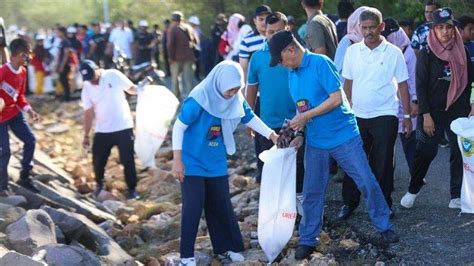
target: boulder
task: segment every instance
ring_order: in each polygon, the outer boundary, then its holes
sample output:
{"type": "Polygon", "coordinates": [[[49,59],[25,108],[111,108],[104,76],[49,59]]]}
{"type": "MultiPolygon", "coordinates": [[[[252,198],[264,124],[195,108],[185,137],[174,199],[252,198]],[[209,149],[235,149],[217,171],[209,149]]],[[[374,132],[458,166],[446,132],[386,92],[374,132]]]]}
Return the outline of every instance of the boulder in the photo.
{"type": "Polygon", "coordinates": [[[8,225],[14,222],[19,219],[19,218],[25,214],[25,210],[22,208],[18,207],[14,207],[11,205],[0,203],[0,231],[3,232],[8,225]]]}
{"type": "Polygon", "coordinates": [[[40,246],[53,243],[57,243],[54,224],[50,216],[43,210],[29,210],[18,220],[7,227],[6,232],[10,246],[15,250],[26,255],[30,255],[33,253],[34,249],[40,246]]]}
{"type": "Polygon", "coordinates": [[[36,249],[34,257],[42,257],[45,262],[49,265],[57,265],[80,266],[84,265],[91,266],[100,266],[101,262],[98,257],[88,250],[77,246],[70,246],[62,244],[49,244],[40,247],[36,249]]]}
{"type": "Polygon", "coordinates": [[[12,265],[23,266],[47,266],[47,264],[43,262],[34,260],[32,258],[22,254],[12,251],[10,251],[0,258],[0,266],[8,266],[12,265]]]}
{"type": "Polygon", "coordinates": [[[19,207],[25,207],[27,203],[27,202],[26,198],[20,195],[11,195],[13,196],[4,197],[0,197],[0,203],[6,204],[19,207]]]}

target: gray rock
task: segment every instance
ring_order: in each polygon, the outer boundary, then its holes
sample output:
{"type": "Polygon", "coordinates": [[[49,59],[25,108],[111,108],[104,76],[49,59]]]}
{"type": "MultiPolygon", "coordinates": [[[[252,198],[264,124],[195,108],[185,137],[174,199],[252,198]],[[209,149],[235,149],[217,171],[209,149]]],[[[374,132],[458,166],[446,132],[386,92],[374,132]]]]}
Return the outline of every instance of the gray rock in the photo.
{"type": "Polygon", "coordinates": [[[56,243],[56,237],[54,224],[50,216],[43,210],[29,210],[18,220],[8,226],[6,231],[8,239],[8,241],[13,249],[25,255],[31,255],[36,247],[48,244],[56,243]]]}
{"type": "Polygon", "coordinates": [[[116,213],[118,209],[119,209],[124,206],[124,203],[119,201],[111,200],[106,200],[102,202],[103,205],[114,213],[116,213]]]}
{"type": "Polygon", "coordinates": [[[60,226],[55,225],[55,230],[57,243],[66,244],[66,238],[64,234],[60,228],[58,227],[60,226]]]}
{"type": "Polygon", "coordinates": [[[3,232],[8,225],[14,222],[19,219],[19,218],[25,214],[25,210],[22,208],[18,207],[14,207],[11,205],[0,203],[0,231],[3,232]]]}
{"type": "Polygon", "coordinates": [[[0,258],[0,266],[10,266],[14,265],[19,266],[47,266],[47,264],[43,262],[33,260],[33,259],[25,255],[12,251],[10,251],[0,258]]]}
{"type": "Polygon", "coordinates": [[[25,197],[17,195],[11,195],[13,196],[4,197],[0,197],[0,203],[6,204],[19,207],[25,207],[27,203],[27,201],[25,197]]]}
{"type": "Polygon", "coordinates": [[[97,254],[104,263],[114,265],[136,265],[133,258],[129,255],[100,227],[83,215],[66,211],[61,209],[57,210],[47,206],[43,206],[42,209],[46,211],[51,217],[55,223],[59,226],[67,238],[72,241],[76,241],[88,249],[97,254]]]}
{"type": "Polygon", "coordinates": [[[77,213],[84,215],[93,221],[99,223],[107,220],[111,220],[116,221],[115,216],[84,203],[77,199],[66,195],[63,195],[47,185],[40,182],[34,181],[35,186],[39,189],[42,195],[54,201],[69,207],[75,209],[77,213]]]}
{"type": "MultiPolygon", "coordinates": [[[[168,266],[175,266],[179,265],[180,259],[180,254],[176,252],[172,252],[174,253],[170,253],[163,256],[159,259],[161,265],[168,266]]],[[[199,265],[211,265],[211,264],[213,260],[212,256],[209,255],[202,252],[196,251],[195,250],[194,256],[195,254],[196,264],[199,265]]]]}
{"type": "Polygon", "coordinates": [[[6,254],[11,251],[5,247],[6,246],[2,246],[4,245],[0,246],[0,258],[1,258],[6,254]]]}
{"type": "Polygon", "coordinates": [[[49,244],[40,247],[36,249],[34,257],[43,257],[43,260],[49,265],[57,265],[80,266],[84,265],[91,266],[97,266],[101,265],[100,259],[91,252],[86,249],[76,246],[71,246],[60,244],[49,244]]]}

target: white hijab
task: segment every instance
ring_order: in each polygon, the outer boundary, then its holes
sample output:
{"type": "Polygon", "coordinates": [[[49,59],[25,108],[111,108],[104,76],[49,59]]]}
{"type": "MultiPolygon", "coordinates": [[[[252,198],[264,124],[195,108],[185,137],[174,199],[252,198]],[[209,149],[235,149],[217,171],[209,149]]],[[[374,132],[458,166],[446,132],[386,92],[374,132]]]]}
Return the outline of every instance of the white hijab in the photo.
{"type": "Polygon", "coordinates": [[[230,155],[234,154],[236,149],[233,134],[241,119],[245,114],[243,107],[244,98],[241,92],[237,92],[234,96],[228,99],[224,98],[224,93],[229,90],[235,88],[244,88],[243,71],[241,67],[238,63],[231,61],[223,61],[215,66],[205,79],[198,84],[191,92],[189,96],[195,99],[201,107],[211,115],[221,119],[224,143],[226,147],[226,151],[230,155]]]}

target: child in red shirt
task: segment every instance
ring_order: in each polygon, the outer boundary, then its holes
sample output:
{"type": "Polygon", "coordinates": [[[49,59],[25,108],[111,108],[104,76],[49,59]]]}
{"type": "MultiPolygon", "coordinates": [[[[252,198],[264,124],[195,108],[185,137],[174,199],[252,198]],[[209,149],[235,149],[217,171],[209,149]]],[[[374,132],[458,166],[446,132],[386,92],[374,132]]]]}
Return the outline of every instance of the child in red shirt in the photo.
{"type": "Polygon", "coordinates": [[[8,175],[7,171],[9,160],[11,155],[10,150],[8,129],[10,128],[15,135],[24,143],[23,152],[23,157],[21,162],[22,168],[18,184],[34,192],[39,192],[31,183],[30,174],[35,146],[36,141],[32,131],[24,117],[23,112],[26,112],[35,121],[39,121],[39,116],[32,108],[29,104],[25,96],[27,70],[23,65],[28,59],[31,51],[28,43],[22,39],[15,39],[10,44],[11,60],[0,67],[0,164],[0,196],[4,196],[8,195],[8,175]]]}

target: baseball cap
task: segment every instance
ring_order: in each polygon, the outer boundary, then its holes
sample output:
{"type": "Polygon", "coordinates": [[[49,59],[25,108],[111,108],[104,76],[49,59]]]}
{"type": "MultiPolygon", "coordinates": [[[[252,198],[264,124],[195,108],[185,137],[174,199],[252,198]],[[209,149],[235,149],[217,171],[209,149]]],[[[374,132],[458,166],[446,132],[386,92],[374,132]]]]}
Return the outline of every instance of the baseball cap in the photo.
{"type": "Polygon", "coordinates": [[[181,21],[181,20],[183,17],[183,13],[179,11],[174,11],[173,13],[172,11],[171,18],[174,21],[181,21]]]}
{"type": "Polygon", "coordinates": [[[432,14],[433,20],[431,25],[433,26],[441,24],[450,24],[454,26],[455,26],[455,22],[452,9],[446,7],[435,10],[432,14]]]}
{"type": "Polygon", "coordinates": [[[258,6],[255,11],[255,16],[259,16],[263,14],[268,14],[272,13],[272,12],[271,8],[267,5],[260,5],[262,6],[258,6]]]}
{"type": "Polygon", "coordinates": [[[277,65],[281,62],[281,52],[295,39],[293,35],[290,31],[284,30],[285,31],[280,31],[274,34],[272,38],[270,40],[268,44],[270,53],[271,55],[270,67],[273,67],[277,65]]]}
{"type": "Polygon", "coordinates": [[[77,29],[73,26],[69,26],[67,29],[67,33],[77,33],[77,29]]]}
{"type": "Polygon", "coordinates": [[[145,20],[140,20],[138,24],[139,27],[148,27],[148,22],[145,20]]]}
{"type": "Polygon", "coordinates": [[[190,18],[189,16],[188,22],[195,25],[200,25],[200,21],[198,17],[196,16],[191,16],[190,18]]]}
{"type": "Polygon", "coordinates": [[[386,18],[385,20],[384,18],[385,27],[384,32],[383,30],[381,34],[385,37],[389,36],[391,33],[396,32],[398,31],[400,27],[398,21],[392,18],[386,18]]]}
{"type": "Polygon", "coordinates": [[[89,60],[85,60],[81,63],[80,68],[80,72],[84,81],[89,81],[93,79],[95,74],[95,70],[99,68],[98,67],[93,61],[89,60]]]}

